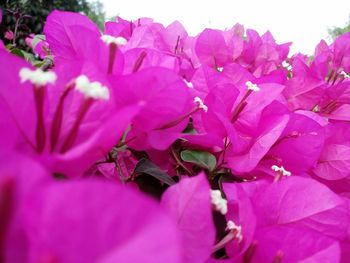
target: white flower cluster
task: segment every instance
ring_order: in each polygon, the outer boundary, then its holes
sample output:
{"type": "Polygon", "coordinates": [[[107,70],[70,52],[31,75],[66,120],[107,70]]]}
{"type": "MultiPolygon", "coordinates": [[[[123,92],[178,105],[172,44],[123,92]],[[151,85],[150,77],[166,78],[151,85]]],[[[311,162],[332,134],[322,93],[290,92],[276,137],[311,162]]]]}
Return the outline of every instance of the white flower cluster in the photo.
{"type": "Polygon", "coordinates": [[[227,223],[226,230],[234,231],[234,230],[236,231],[235,238],[239,241],[237,242],[241,242],[243,238],[242,231],[242,230],[241,226],[237,226],[233,221],[229,220],[227,223]]]}
{"type": "Polygon", "coordinates": [[[54,84],[57,78],[57,75],[53,72],[49,72],[51,71],[46,72],[38,68],[38,69],[33,70],[29,68],[22,68],[19,72],[19,76],[21,80],[21,84],[22,83],[29,81],[33,84],[40,87],[50,83],[54,84]]]}
{"type": "Polygon", "coordinates": [[[224,68],[222,67],[217,67],[217,71],[219,72],[223,72],[224,68]]]}
{"type": "Polygon", "coordinates": [[[83,75],[81,75],[75,79],[75,88],[80,92],[86,96],[84,97],[96,99],[107,100],[109,99],[109,91],[107,87],[103,86],[100,82],[95,81],[91,83],[87,76],[83,75]]]}
{"type": "Polygon", "coordinates": [[[208,107],[206,106],[201,98],[197,97],[195,97],[194,100],[195,103],[198,104],[199,108],[204,110],[206,112],[208,111],[208,107]]]}
{"type": "Polygon", "coordinates": [[[222,199],[221,191],[219,190],[211,190],[211,202],[214,207],[214,209],[224,215],[226,214],[228,209],[227,206],[227,200],[223,198],[222,199]]]}
{"type": "Polygon", "coordinates": [[[112,44],[114,44],[118,46],[122,46],[127,44],[127,40],[125,38],[121,37],[116,37],[109,35],[102,35],[100,39],[104,42],[109,45],[112,44]]]}
{"type": "Polygon", "coordinates": [[[283,176],[291,176],[291,172],[286,170],[283,166],[280,167],[276,165],[273,165],[271,168],[272,170],[276,172],[280,172],[283,176]]]}
{"type": "Polygon", "coordinates": [[[350,78],[350,74],[349,74],[344,71],[343,71],[339,74],[341,75],[345,78],[348,78],[346,79],[350,78]]]}
{"type": "Polygon", "coordinates": [[[188,88],[193,88],[193,83],[188,81],[185,79],[183,79],[188,88]]]}
{"type": "Polygon", "coordinates": [[[260,90],[260,88],[255,84],[250,81],[248,81],[244,84],[246,84],[248,90],[251,90],[255,92],[259,92],[260,90]]]}

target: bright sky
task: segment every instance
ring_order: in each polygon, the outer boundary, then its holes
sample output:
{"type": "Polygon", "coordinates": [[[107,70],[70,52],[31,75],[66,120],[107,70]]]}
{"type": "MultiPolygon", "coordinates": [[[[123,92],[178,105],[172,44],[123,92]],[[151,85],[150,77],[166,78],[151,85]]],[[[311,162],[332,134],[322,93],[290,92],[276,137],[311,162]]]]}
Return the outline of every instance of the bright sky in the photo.
{"type": "Polygon", "coordinates": [[[350,0],[266,0],[197,0],[199,1],[184,0],[101,0],[104,4],[106,12],[108,17],[118,15],[127,20],[134,20],[140,17],[151,17],[157,22],[163,23],[165,26],[175,20],[180,21],[191,35],[195,35],[207,27],[221,29],[230,28],[237,22],[244,25],[247,28],[251,28],[256,30],[261,34],[269,29],[279,44],[293,41],[292,52],[300,51],[309,54],[313,53],[315,45],[322,39],[328,40],[327,28],[334,26],[344,26],[350,14],[350,0]]]}

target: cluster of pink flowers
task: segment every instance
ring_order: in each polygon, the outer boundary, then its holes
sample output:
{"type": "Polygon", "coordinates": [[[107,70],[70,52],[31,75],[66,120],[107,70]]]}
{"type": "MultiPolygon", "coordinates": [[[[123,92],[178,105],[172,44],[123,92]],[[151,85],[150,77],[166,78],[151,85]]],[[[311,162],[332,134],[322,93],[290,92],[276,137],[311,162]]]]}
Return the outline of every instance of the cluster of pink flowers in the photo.
{"type": "Polygon", "coordinates": [[[35,45],[34,51],[42,58],[52,57],[54,64],[51,68],[36,68],[26,61],[11,54],[0,44],[0,262],[66,263],[107,262],[218,262],[270,263],[319,262],[350,262],[350,33],[341,36],[330,45],[323,41],[317,46],[313,57],[298,54],[288,57],[290,43],[277,44],[269,31],[261,36],[254,30],[246,30],[239,24],[226,31],[206,29],[195,37],[190,36],[178,21],[166,27],[145,17],[132,22],[121,19],[106,23],[104,34],[86,17],[80,14],[55,11],[48,16],[44,31],[45,39],[28,38],[27,43],[35,45]]]}

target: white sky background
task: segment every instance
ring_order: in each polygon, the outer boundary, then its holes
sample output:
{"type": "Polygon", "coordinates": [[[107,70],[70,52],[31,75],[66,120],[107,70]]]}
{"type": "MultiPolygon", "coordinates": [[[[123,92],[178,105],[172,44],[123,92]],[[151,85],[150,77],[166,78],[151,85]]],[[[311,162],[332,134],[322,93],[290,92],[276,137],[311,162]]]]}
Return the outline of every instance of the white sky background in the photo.
{"type": "Polygon", "coordinates": [[[174,20],[180,21],[185,27],[190,35],[196,35],[207,27],[221,29],[230,28],[237,22],[244,25],[247,28],[251,28],[256,30],[261,34],[268,30],[272,33],[278,43],[293,42],[292,48],[292,52],[300,52],[312,54],[317,43],[322,39],[328,40],[327,28],[334,26],[344,26],[350,15],[350,0],[252,0],[200,0],[196,1],[186,0],[100,0],[104,4],[107,17],[118,15],[127,20],[134,20],[140,17],[150,17],[166,26],[174,20]]]}

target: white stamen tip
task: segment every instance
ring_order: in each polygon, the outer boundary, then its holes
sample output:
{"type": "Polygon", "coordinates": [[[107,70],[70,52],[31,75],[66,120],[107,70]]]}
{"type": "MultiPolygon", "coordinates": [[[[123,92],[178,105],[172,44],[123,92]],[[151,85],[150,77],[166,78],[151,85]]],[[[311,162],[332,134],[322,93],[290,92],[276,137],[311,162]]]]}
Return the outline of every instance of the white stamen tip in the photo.
{"type": "Polygon", "coordinates": [[[223,72],[223,69],[225,68],[221,67],[217,67],[217,71],[219,72],[223,72]]]}
{"type": "Polygon", "coordinates": [[[75,88],[83,94],[88,98],[107,100],[109,99],[109,91],[107,87],[103,86],[100,82],[95,81],[91,83],[87,76],[83,75],[81,75],[75,79],[75,88]]]}
{"type": "Polygon", "coordinates": [[[271,168],[273,171],[281,173],[284,176],[291,176],[291,172],[287,170],[282,166],[280,167],[276,165],[273,165],[271,168]]]}
{"type": "Polygon", "coordinates": [[[348,78],[346,79],[350,78],[350,74],[349,74],[344,71],[343,71],[339,74],[341,75],[345,78],[348,78]]]}
{"type": "Polygon", "coordinates": [[[219,212],[223,215],[225,215],[226,214],[228,209],[227,206],[227,200],[223,198],[222,199],[221,191],[219,190],[211,190],[211,202],[215,210],[219,212]]]}
{"type": "Polygon", "coordinates": [[[22,84],[23,82],[29,81],[33,84],[40,87],[40,86],[44,86],[49,83],[54,84],[57,78],[57,75],[53,72],[49,72],[51,71],[46,72],[38,68],[38,69],[33,70],[29,68],[22,68],[19,72],[19,76],[22,84]]]}
{"type": "Polygon", "coordinates": [[[114,44],[118,46],[122,46],[127,44],[127,40],[125,38],[121,37],[116,37],[109,35],[102,35],[100,39],[104,42],[109,45],[112,44],[114,44]]]}
{"type": "Polygon", "coordinates": [[[246,84],[248,90],[251,90],[255,92],[259,92],[260,90],[260,88],[255,84],[250,81],[248,81],[244,84],[246,84]]]}
{"type": "Polygon", "coordinates": [[[208,111],[208,107],[206,106],[201,98],[197,97],[195,97],[194,100],[195,103],[198,104],[199,108],[204,110],[206,112],[208,111]]]}
{"type": "Polygon", "coordinates": [[[236,239],[238,239],[238,242],[241,242],[243,238],[242,231],[242,230],[241,226],[236,225],[233,221],[229,220],[227,223],[226,230],[232,231],[236,231],[236,239]]]}
{"type": "Polygon", "coordinates": [[[193,88],[193,86],[192,82],[190,82],[185,79],[184,80],[184,81],[188,88],[193,88]]]}

